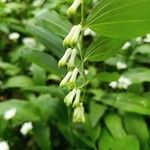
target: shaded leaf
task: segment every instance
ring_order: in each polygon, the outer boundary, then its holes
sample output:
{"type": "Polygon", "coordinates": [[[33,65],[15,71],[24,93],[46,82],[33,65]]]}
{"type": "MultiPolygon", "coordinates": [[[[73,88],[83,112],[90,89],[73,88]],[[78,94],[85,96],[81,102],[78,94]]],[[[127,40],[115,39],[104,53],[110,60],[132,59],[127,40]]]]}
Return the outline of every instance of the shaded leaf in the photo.
{"type": "Polygon", "coordinates": [[[89,47],[86,52],[85,56],[85,60],[94,61],[102,61],[110,57],[116,53],[116,52],[120,50],[123,44],[123,41],[118,39],[106,38],[99,37],[99,38],[94,41],[89,47]]]}

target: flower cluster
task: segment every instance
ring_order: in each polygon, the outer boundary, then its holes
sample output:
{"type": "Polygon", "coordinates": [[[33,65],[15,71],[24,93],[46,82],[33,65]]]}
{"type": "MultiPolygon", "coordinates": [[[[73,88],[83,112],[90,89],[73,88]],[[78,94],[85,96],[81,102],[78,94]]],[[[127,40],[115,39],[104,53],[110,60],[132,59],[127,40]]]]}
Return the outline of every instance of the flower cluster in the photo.
{"type": "MultiPolygon", "coordinates": [[[[75,66],[76,57],[78,53],[80,42],[80,37],[82,30],[82,25],[80,24],[73,26],[68,34],[65,38],[63,42],[63,46],[68,48],[66,50],[66,51],[63,56],[58,63],[58,67],[67,66],[68,72],[64,78],[60,83],[61,88],[62,87],[67,86],[70,91],[66,97],[64,99],[65,104],[66,102],[66,106],[72,106],[74,109],[73,118],[73,122],[83,122],[85,121],[84,114],[84,109],[83,105],[81,101],[81,91],[79,87],[77,87],[76,82],[76,80],[80,72],[76,65],[75,66]]],[[[70,16],[75,15],[77,9],[82,2],[82,0],[74,0],[74,1],[67,11],[67,15],[70,16]]]]}

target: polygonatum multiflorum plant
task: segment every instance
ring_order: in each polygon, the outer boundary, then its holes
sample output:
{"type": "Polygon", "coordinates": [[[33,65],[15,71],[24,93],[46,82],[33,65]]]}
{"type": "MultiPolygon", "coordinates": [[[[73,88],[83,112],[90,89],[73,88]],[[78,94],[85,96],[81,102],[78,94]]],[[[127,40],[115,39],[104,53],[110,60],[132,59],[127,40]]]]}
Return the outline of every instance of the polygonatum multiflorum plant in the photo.
{"type": "Polygon", "coordinates": [[[0,0],[0,59],[0,148],[16,150],[30,149],[35,150],[39,149],[44,150],[67,150],[127,150],[150,150],[150,144],[149,121],[150,111],[149,91],[150,89],[150,71],[149,67],[150,63],[150,28],[150,0],[37,0],[31,1],[13,0],[0,0]]]}
{"type": "MultiPolygon", "coordinates": [[[[101,0],[95,7],[90,14],[86,20],[84,13],[84,5],[87,2],[83,0],[74,0],[72,4],[67,11],[67,15],[70,17],[76,17],[80,5],[80,13],[81,21],[78,25],[73,25],[71,29],[63,41],[63,45],[66,49],[66,50],[63,56],[60,60],[58,64],[59,67],[66,66],[68,71],[68,72],[62,81],[61,80],[60,86],[62,87],[66,86],[70,91],[68,95],[64,99],[65,105],[74,107],[73,120],[75,122],[85,122],[84,114],[84,110],[83,103],[81,100],[81,91],[85,88],[86,84],[86,77],[85,72],[84,65],[87,60],[94,61],[104,60],[111,55],[121,48],[124,40],[129,38],[133,38],[138,36],[143,35],[149,31],[150,29],[146,24],[150,21],[148,17],[149,9],[148,11],[150,1],[148,0],[143,1],[137,0],[131,2],[127,0],[123,1],[117,0],[101,0]],[[99,34],[96,37],[96,39],[87,50],[85,50],[84,43],[84,35],[87,33],[93,35],[99,34]],[[85,81],[83,85],[79,86],[76,84],[77,76],[80,75],[85,81]],[[145,11],[136,15],[138,8],[145,11]],[[79,56],[79,60],[76,60],[77,56],[79,56]],[[101,37],[105,35],[107,37],[101,37]],[[78,61],[78,63],[75,62],[78,61]]],[[[120,87],[127,87],[121,83],[120,87]]],[[[118,84],[114,82],[110,84],[116,84],[118,84]]]]}

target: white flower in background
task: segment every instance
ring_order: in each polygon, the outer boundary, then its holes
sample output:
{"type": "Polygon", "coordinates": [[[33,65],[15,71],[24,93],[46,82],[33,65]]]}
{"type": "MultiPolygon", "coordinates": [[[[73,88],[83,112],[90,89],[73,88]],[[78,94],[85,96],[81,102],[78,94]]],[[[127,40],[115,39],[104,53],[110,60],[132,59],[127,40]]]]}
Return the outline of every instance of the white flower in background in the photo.
{"type": "Polygon", "coordinates": [[[68,8],[67,13],[68,16],[75,15],[78,8],[82,1],[83,0],[74,0],[74,1],[70,7],[68,8]]]}
{"type": "Polygon", "coordinates": [[[127,64],[122,62],[118,61],[116,65],[116,66],[118,70],[125,69],[127,68],[127,64]]]}
{"type": "Polygon", "coordinates": [[[13,32],[9,34],[9,39],[12,40],[18,40],[18,39],[20,36],[20,34],[16,32],[13,32]]]}
{"type": "Polygon", "coordinates": [[[111,81],[113,82],[109,83],[109,86],[113,89],[119,88],[120,89],[126,89],[132,84],[131,80],[123,76],[121,76],[118,81],[111,81]]]}
{"type": "Polygon", "coordinates": [[[131,45],[131,42],[127,41],[129,42],[127,42],[123,45],[121,49],[124,50],[128,49],[131,45]]]}
{"type": "Polygon", "coordinates": [[[145,40],[144,38],[144,42],[150,43],[150,34],[147,34],[145,40]]]}
{"type": "Polygon", "coordinates": [[[117,81],[113,81],[109,83],[109,85],[112,89],[116,89],[118,85],[117,81]]]}
{"type": "Polygon", "coordinates": [[[121,76],[118,81],[118,88],[122,89],[126,89],[132,84],[131,80],[123,76],[121,76]]]}
{"type": "Polygon", "coordinates": [[[0,150],[9,150],[9,146],[7,142],[5,141],[0,141],[0,150]]]}
{"type": "Polygon", "coordinates": [[[42,5],[44,1],[45,0],[34,0],[32,4],[34,7],[38,7],[42,5]]]}
{"type": "Polygon", "coordinates": [[[79,106],[74,109],[73,116],[73,122],[77,123],[81,123],[85,122],[84,109],[82,102],[81,104],[80,102],[79,106]]]}
{"type": "Polygon", "coordinates": [[[25,37],[25,39],[24,37],[22,41],[24,45],[31,47],[35,45],[36,45],[36,43],[34,39],[29,37],[25,37]]]}
{"type": "Polygon", "coordinates": [[[5,120],[9,120],[13,118],[16,114],[16,108],[12,108],[8,110],[4,113],[4,118],[5,120]]]}
{"type": "Polygon", "coordinates": [[[27,122],[23,124],[20,130],[21,134],[26,135],[27,135],[28,132],[33,129],[33,127],[32,122],[27,122]]]}
{"type": "Polygon", "coordinates": [[[86,28],[84,31],[84,36],[89,36],[87,35],[96,36],[96,33],[89,28],[86,28]]]}

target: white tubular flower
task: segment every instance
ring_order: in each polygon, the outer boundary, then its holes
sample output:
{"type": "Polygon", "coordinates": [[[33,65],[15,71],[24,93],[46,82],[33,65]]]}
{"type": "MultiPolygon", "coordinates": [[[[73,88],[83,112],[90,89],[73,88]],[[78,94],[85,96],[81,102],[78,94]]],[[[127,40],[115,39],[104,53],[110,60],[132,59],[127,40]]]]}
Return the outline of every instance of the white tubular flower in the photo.
{"type": "Polygon", "coordinates": [[[76,94],[75,101],[74,99],[73,107],[79,106],[80,102],[80,97],[81,93],[80,89],[77,89],[76,94]]]}
{"type": "Polygon", "coordinates": [[[28,132],[33,129],[33,127],[32,122],[27,122],[23,124],[20,130],[21,134],[26,135],[27,135],[28,132]]]}
{"type": "Polygon", "coordinates": [[[65,38],[63,42],[63,46],[69,46],[70,44],[71,39],[73,35],[76,28],[76,24],[75,26],[73,26],[68,34],[65,38]]]}
{"type": "Polygon", "coordinates": [[[82,29],[82,25],[78,24],[80,25],[76,25],[72,36],[70,42],[70,46],[76,46],[79,38],[80,33],[82,29]]]}
{"type": "Polygon", "coordinates": [[[71,53],[71,56],[69,61],[67,65],[69,69],[70,69],[74,68],[75,64],[75,59],[77,54],[77,50],[75,49],[73,49],[71,53]]]}
{"type": "Polygon", "coordinates": [[[58,63],[59,68],[61,66],[67,65],[66,64],[68,59],[71,54],[72,50],[71,48],[68,48],[65,53],[63,57],[62,57],[58,63]]]}
{"type": "Polygon", "coordinates": [[[9,150],[9,146],[7,142],[5,141],[0,141],[0,150],[9,150]]]}
{"type": "Polygon", "coordinates": [[[9,120],[13,118],[16,114],[16,108],[14,108],[7,110],[4,114],[4,118],[5,120],[9,120]]]}
{"type": "Polygon", "coordinates": [[[131,80],[123,76],[121,76],[118,81],[118,88],[122,89],[126,89],[133,83],[130,81],[131,80]]]}
{"type": "Polygon", "coordinates": [[[81,104],[80,102],[79,106],[74,109],[73,116],[73,122],[78,123],[84,123],[85,122],[84,109],[82,102],[81,104]]]}
{"type": "Polygon", "coordinates": [[[118,85],[118,82],[116,81],[112,81],[109,85],[112,89],[116,89],[118,85]]]}
{"type": "Polygon", "coordinates": [[[67,11],[67,15],[70,16],[75,15],[78,8],[82,1],[83,0],[74,0],[74,1],[70,7],[69,7],[67,11]]]}
{"type": "Polygon", "coordinates": [[[75,68],[72,73],[72,75],[69,81],[69,85],[72,85],[70,86],[75,85],[75,83],[79,70],[78,68],[75,68]]]}
{"type": "Polygon", "coordinates": [[[127,68],[127,64],[122,62],[118,61],[116,65],[116,66],[118,70],[125,69],[127,68]]]}
{"type": "Polygon", "coordinates": [[[76,89],[74,89],[70,92],[69,93],[64,99],[64,101],[68,107],[69,106],[71,105],[76,94],[76,89]]]}
{"type": "Polygon", "coordinates": [[[18,40],[18,39],[20,36],[20,34],[16,32],[13,32],[9,34],[9,38],[10,40],[14,40],[14,41],[18,40]]]}
{"type": "Polygon", "coordinates": [[[64,78],[60,83],[60,87],[65,86],[69,80],[72,75],[72,71],[69,71],[64,78]]]}

